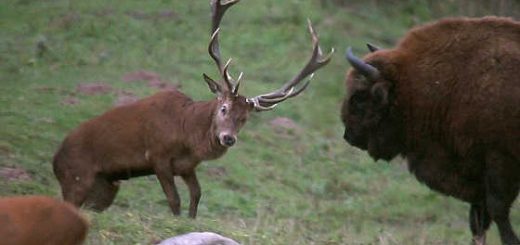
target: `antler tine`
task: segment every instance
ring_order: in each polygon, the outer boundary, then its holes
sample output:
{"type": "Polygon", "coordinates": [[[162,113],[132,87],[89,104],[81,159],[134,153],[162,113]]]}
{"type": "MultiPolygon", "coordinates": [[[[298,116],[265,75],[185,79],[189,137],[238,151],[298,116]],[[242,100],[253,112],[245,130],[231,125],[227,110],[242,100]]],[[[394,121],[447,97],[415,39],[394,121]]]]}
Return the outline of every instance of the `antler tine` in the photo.
{"type": "Polygon", "coordinates": [[[218,42],[218,36],[220,29],[218,26],[215,31],[212,34],[208,47],[208,52],[212,58],[215,62],[220,72],[222,71],[221,66],[219,45],[218,42]]]}
{"type": "Polygon", "coordinates": [[[211,32],[213,33],[218,28],[223,17],[227,9],[240,1],[241,0],[229,0],[223,3],[223,0],[211,0],[212,21],[212,28],[211,32]]]}
{"type": "Polygon", "coordinates": [[[234,95],[238,94],[238,90],[240,85],[240,82],[242,78],[243,74],[243,72],[241,72],[235,82],[234,87],[232,91],[232,94],[236,94],[234,95]]]}
{"type": "Polygon", "coordinates": [[[232,60],[230,57],[224,66],[222,71],[221,72],[221,73],[223,77],[225,82],[228,89],[228,91],[231,91],[231,93],[234,89],[234,87],[231,76],[229,75],[228,70],[230,64],[232,60]]]}
{"type": "Polygon", "coordinates": [[[226,85],[231,93],[235,95],[239,94],[238,93],[238,91],[243,74],[243,72],[240,73],[238,78],[235,80],[232,78],[228,71],[228,68],[232,60],[231,57],[226,63],[224,66],[223,72],[222,75],[226,84],[226,85]]]}
{"type": "Polygon", "coordinates": [[[334,52],[333,48],[331,52],[324,56],[319,45],[319,40],[310,20],[308,18],[308,28],[312,38],[313,49],[312,54],[309,60],[302,70],[295,76],[287,82],[279,89],[269,93],[260,95],[253,98],[249,99],[255,106],[256,109],[261,111],[273,109],[275,105],[289,98],[296,96],[306,89],[310,82],[315,71],[329,63],[334,52]],[[293,89],[308,76],[311,76],[309,80],[302,86],[298,89],[293,89]]]}
{"type": "Polygon", "coordinates": [[[298,95],[305,90],[310,83],[314,75],[314,72],[301,87],[297,89],[294,88],[296,87],[292,87],[281,97],[277,97],[271,98],[261,97],[260,102],[261,103],[279,103],[286,100],[286,99],[294,97],[298,95]]]}
{"type": "Polygon", "coordinates": [[[231,93],[236,95],[238,91],[238,84],[233,85],[234,81],[228,72],[228,67],[231,61],[231,59],[228,60],[224,66],[222,66],[219,44],[219,40],[218,36],[220,31],[219,25],[227,9],[233,5],[239,2],[241,0],[229,0],[225,2],[222,0],[211,0],[212,20],[212,34],[208,48],[208,51],[210,55],[215,62],[218,68],[220,73],[224,80],[228,89],[231,93]]]}
{"type": "Polygon", "coordinates": [[[314,74],[311,74],[311,78],[309,78],[305,84],[300,88],[294,92],[295,88],[293,87],[291,88],[288,93],[287,93],[281,97],[271,99],[265,98],[259,99],[259,97],[256,97],[252,99],[247,100],[251,102],[255,105],[254,106],[257,111],[265,111],[274,109],[278,103],[284,101],[289,98],[296,96],[306,89],[310,82],[314,74]],[[262,104],[266,104],[265,106],[262,104]]]}

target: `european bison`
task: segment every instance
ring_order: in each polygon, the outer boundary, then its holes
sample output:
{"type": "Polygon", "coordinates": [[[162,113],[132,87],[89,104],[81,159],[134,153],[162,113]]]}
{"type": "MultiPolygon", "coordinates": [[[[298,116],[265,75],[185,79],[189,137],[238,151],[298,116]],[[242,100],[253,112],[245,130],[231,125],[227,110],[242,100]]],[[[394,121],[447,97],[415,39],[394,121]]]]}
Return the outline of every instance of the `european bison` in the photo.
{"type": "Polygon", "coordinates": [[[178,91],[164,91],[130,104],[118,107],[83,123],[67,136],[54,156],[53,170],[60,183],[64,199],[79,207],[84,204],[95,210],[102,211],[111,205],[119,189],[119,181],[139,176],[155,174],[167,198],[169,206],[175,216],[180,214],[180,200],[174,181],[174,176],[181,176],[188,186],[190,194],[189,217],[196,218],[197,208],[201,195],[199,182],[195,173],[195,169],[201,161],[219,158],[236,142],[237,134],[246,122],[251,111],[265,111],[273,109],[277,104],[301,93],[310,82],[304,80],[330,61],[330,55],[324,56],[320,51],[318,38],[309,21],[309,28],[312,38],[313,47],[312,54],[308,62],[296,76],[274,92],[249,98],[238,94],[240,76],[235,82],[228,73],[229,62],[221,63],[218,40],[220,22],[227,9],[239,0],[228,1],[212,0],[213,23],[212,34],[208,49],[210,55],[214,60],[222,78],[222,82],[215,81],[204,74],[204,78],[211,91],[216,94],[216,98],[208,101],[195,101],[178,91]]]}
{"type": "Polygon", "coordinates": [[[369,47],[373,51],[362,59],[355,57],[349,47],[347,58],[353,69],[348,72],[346,79],[347,94],[342,106],[341,115],[345,128],[344,139],[352,145],[367,151],[373,159],[391,160],[399,154],[407,159],[410,172],[432,189],[470,203],[469,223],[476,243],[484,243],[486,231],[492,221],[496,222],[503,244],[520,244],[510,224],[509,215],[510,208],[519,192],[520,180],[520,22],[507,18],[486,17],[482,18],[449,18],[414,28],[400,41],[396,48],[385,50],[369,47]]]}
{"type": "Polygon", "coordinates": [[[75,207],[68,203],[62,202],[49,197],[41,196],[17,196],[15,197],[6,197],[0,198],[0,244],[7,245],[75,245],[82,244],[86,237],[88,230],[88,223],[75,207]]]}

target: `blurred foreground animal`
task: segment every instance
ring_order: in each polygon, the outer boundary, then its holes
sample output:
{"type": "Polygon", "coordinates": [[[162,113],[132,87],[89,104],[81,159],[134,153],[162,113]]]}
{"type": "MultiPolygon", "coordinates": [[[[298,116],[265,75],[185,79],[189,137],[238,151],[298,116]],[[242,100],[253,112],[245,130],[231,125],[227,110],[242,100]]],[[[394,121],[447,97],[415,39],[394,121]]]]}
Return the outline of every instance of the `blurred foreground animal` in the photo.
{"type": "Polygon", "coordinates": [[[238,94],[240,77],[235,81],[228,72],[229,60],[224,66],[221,61],[218,40],[220,22],[227,8],[238,2],[238,0],[224,2],[212,1],[212,34],[208,50],[219,69],[223,82],[216,82],[204,74],[204,78],[212,92],[216,94],[216,98],[209,101],[195,101],[178,91],[161,92],[132,104],[115,108],[82,124],[68,135],[55,155],[53,163],[54,172],[61,185],[64,200],[72,203],[77,206],[85,205],[95,210],[103,210],[110,206],[119,188],[119,180],[152,174],[156,175],[164,191],[173,214],[180,215],[180,200],[174,181],[174,175],[181,176],[188,186],[190,193],[189,217],[196,217],[198,203],[201,196],[199,183],[194,169],[201,161],[219,158],[236,142],[238,132],[246,122],[249,114],[252,110],[261,111],[271,110],[279,103],[300,93],[306,88],[310,81],[300,84],[304,79],[329,62],[331,54],[323,56],[320,50],[317,36],[309,21],[309,30],[312,36],[313,49],[311,57],[303,69],[293,78],[276,91],[250,98],[246,98],[238,94]]]}
{"type": "Polygon", "coordinates": [[[0,245],[77,245],[82,244],[86,237],[88,230],[88,223],[73,205],[44,196],[19,196],[15,197],[6,197],[0,198],[0,245]]]}
{"type": "Polygon", "coordinates": [[[450,18],[415,28],[402,39],[396,48],[383,50],[370,46],[371,53],[361,59],[354,56],[350,48],[347,52],[347,60],[354,68],[348,72],[346,80],[347,94],[342,107],[341,115],[345,128],[344,139],[352,145],[367,151],[373,159],[391,160],[399,154],[407,159],[410,172],[420,181],[434,190],[470,203],[469,224],[476,244],[485,244],[485,233],[493,220],[497,224],[502,242],[506,244],[520,244],[514,232],[509,219],[510,208],[518,194],[520,185],[520,23],[509,18],[486,17],[482,18],[450,18]]]}
{"type": "Polygon", "coordinates": [[[212,232],[192,232],[190,233],[184,234],[167,239],[159,243],[158,245],[240,245],[239,243],[231,239],[212,232]]]}

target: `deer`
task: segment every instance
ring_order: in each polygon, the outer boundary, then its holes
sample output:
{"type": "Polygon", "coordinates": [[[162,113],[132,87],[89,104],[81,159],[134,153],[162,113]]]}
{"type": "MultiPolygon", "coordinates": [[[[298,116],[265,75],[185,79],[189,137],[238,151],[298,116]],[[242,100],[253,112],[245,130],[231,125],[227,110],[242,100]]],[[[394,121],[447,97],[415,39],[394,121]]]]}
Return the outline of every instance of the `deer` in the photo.
{"type": "Polygon", "coordinates": [[[268,93],[246,98],[238,93],[242,72],[236,80],[228,73],[231,58],[224,64],[221,59],[219,45],[220,23],[227,9],[240,1],[211,0],[212,21],[211,36],[207,51],[215,63],[222,79],[217,81],[203,73],[203,77],[211,92],[217,96],[209,101],[195,101],[178,90],[162,91],[127,105],[114,108],[101,115],[84,122],[66,136],[53,159],[53,170],[61,186],[63,199],[79,207],[83,206],[92,210],[101,212],[111,205],[119,189],[121,181],[136,177],[155,174],[166,196],[169,207],[175,216],[180,215],[180,200],[173,176],[180,176],[187,186],[190,195],[189,218],[195,218],[201,195],[201,189],[195,170],[200,162],[219,158],[237,142],[237,135],[248,119],[250,112],[259,112],[271,110],[280,103],[301,93],[308,87],[315,71],[328,64],[334,51],[324,55],[319,45],[319,39],[309,19],[308,28],[311,35],[313,48],[311,56],[305,66],[291,79],[278,89],[268,93]]]}
{"type": "Polygon", "coordinates": [[[84,216],[71,204],[47,196],[31,195],[26,196],[13,196],[0,198],[0,244],[13,245],[52,245],[56,244],[67,245],[78,245],[83,244],[88,232],[88,222],[84,216]]]}

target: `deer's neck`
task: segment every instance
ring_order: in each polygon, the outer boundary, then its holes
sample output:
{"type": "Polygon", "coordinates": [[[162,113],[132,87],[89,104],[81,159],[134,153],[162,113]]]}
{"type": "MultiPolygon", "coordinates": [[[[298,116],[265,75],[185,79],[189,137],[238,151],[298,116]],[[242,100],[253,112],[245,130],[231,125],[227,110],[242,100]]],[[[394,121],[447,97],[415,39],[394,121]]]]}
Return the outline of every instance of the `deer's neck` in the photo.
{"type": "Polygon", "coordinates": [[[187,137],[186,137],[189,141],[189,147],[196,157],[200,160],[208,160],[217,158],[224,154],[227,148],[222,146],[219,142],[213,124],[213,120],[217,105],[217,100],[215,99],[208,101],[202,101],[194,102],[187,107],[186,110],[187,114],[185,122],[184,121],[187,137]]]}

